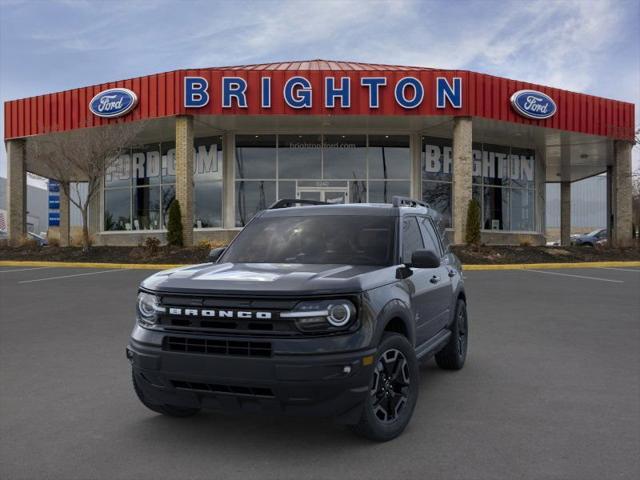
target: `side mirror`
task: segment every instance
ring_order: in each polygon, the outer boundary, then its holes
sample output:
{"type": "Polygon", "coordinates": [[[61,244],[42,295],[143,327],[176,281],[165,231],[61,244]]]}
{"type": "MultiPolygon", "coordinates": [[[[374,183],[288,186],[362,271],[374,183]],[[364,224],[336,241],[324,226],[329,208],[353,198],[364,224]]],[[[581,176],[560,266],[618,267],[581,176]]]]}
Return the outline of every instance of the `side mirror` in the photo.
{"type": "Polygon", "coordinates": [[[430,250],[422,249],[413,252],[411,261],[411,265],[407,265],[412,268],[436,268],[440,266],[441,260],[439,256],[434,252],[430,250]]]}
{"type": "Polygon", "coordinates": [[[212,263],[216,263],[217,261],[224,252],[226,249],[226,247],[218,247],[220,248],[215,248],[211,250],[208,256],[208,261],[212,263]]]}

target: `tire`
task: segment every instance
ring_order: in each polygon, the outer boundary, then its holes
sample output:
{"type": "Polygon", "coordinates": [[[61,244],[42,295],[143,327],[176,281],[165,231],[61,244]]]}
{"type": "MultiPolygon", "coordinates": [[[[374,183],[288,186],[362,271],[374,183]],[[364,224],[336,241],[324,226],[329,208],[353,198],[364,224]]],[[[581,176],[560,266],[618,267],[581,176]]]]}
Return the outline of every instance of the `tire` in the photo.
{"type": "Polygon", "coordinates": [[[459,370],[463,368],[466,358],[468,343],[468,322],[466,304],[464,300],[458,299],[456,306],[456,311],[453,323],[451,327],[452,334],[449,341],[445,347],[434,356],[437,364],[441,369],[450,370],[459,370]]]}
{"type": "Polygon", "coordinates": [[[172,417],[181,417],[179,418],[189,417],[199,413],[200,409],[198,408],[180,407],[166,404],[162,405],[156,405],[151,403],[146,399],[142,390],[139,385],[134,373],[132,371],[132,380],[135,393],[143,405],[149,409],[157,413],[172,417]]]}
{"type": "Polygon", "coordinates": [[[369,394],[364,402],[363,409],[359,422],[351,428],[355,433],[370,440],[382,442],[391,440],[402,433],[410,421],[417,401],[419,389],[419,373],[418,364],[413,347],[405,337],[396,333],[386,333],[383,337],[376,354],[370,386],[369,394]]]}

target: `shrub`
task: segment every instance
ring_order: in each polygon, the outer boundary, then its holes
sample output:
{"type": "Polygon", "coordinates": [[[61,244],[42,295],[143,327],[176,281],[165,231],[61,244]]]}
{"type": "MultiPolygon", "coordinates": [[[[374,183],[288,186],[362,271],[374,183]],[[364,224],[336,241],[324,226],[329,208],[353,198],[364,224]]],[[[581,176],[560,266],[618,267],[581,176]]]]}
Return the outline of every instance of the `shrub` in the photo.
{"type": "Polygon", "coordinates": [[[531,247],[532,245],[532,243],[531,242],[527,240],[524,240],[519,243],[520,247],[531,247]]]}
{"type": "Polygon", "coordinates": [[[60,242],[59,238],[55,238],[55,237],[53,238],[49,238],[48,241],[48,245],[51,247],[60,247],[60,242]]]}
{"type": "Polygon", "coordinates": [[[155,237],[147,237],[144,242],[144,247],[147,251],[147,252],[150,256],[154,256],[159,252],[159,248],[161,243],[159,239],[155,237]]]}
{"type": "Polygon", "coordinates": [[[481,226],[481,209],[478,201],[474,199],[469,201],[467,216],[467,221],[465,239],[466,245],[479,245],[481,240],[481,234],[480,230],[481,226]]]}
{"type": "Polygon", "coordinates": [[[174,199],[171,204],[169,210],[169,218],[167,228],[167,241],[168,245],[182,247],[183,245],[183,236],[181,218],[181,211],[179,201],[174,199]]]}

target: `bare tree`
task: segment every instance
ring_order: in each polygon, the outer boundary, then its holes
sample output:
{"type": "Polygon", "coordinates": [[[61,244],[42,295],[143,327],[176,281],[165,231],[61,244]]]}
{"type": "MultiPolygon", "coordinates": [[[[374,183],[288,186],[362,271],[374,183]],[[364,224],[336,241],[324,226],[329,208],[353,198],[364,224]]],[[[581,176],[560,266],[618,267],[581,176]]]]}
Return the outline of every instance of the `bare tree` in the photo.
{"type": "Polygon", "coordinates": [[[102,179],[117,160],[118,156],[134,143],[143,126],[136,123],[129,123],[82,129],[70,132],[56,133],[41,137],[35,137],[27,141],[27,158],[43,166],[48,170],[50,177],[60,182],[64,193],[72,204],[80,210],[82,218],[82,238],[83,250],[87,251],[90,246],[88,226],[88,211],[92,200],[98,196],[102,179]],[[80,195],[78,182],[87,183],[86,198],[80,195]],[[71,191],[71,184],[75,185],[75,196],[71,191]]]}

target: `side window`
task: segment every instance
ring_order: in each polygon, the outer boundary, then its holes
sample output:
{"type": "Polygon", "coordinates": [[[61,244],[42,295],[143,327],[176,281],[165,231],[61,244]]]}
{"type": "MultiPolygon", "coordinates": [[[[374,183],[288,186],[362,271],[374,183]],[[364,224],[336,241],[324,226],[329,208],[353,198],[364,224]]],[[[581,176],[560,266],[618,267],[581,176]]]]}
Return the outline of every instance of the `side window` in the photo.
{"type": "Polygon", "coordinates": [[[410,263],[412,254],[415,250],[424,248],[423,240],[418,225],[416,217],[411,216],[403,218],[402,233],[402,259],[403,263],[410,263]]]}
{"type": "Polygon", "coordinates": [[[428,218],[424,217],[420,217],[419,222],[426,249],[433,251],[437,255],[441,257],[442,255],[442,251],[441,246],[436,233],[433,226],[431,222],[428,218]]]}

